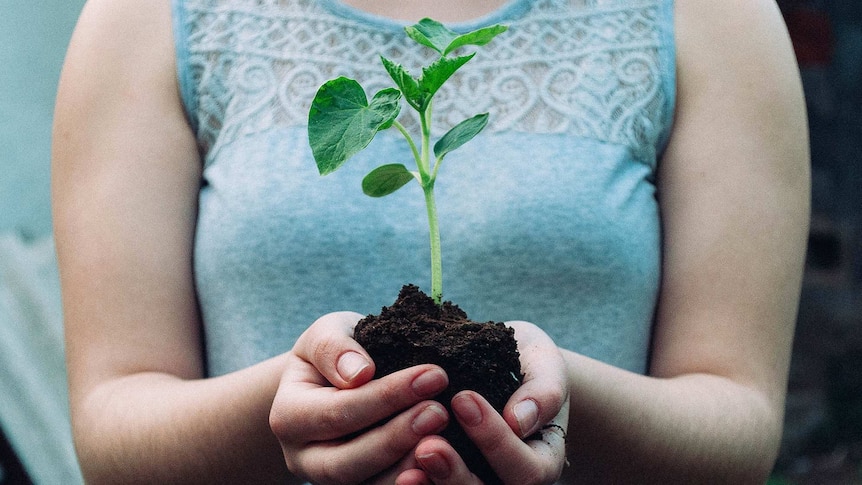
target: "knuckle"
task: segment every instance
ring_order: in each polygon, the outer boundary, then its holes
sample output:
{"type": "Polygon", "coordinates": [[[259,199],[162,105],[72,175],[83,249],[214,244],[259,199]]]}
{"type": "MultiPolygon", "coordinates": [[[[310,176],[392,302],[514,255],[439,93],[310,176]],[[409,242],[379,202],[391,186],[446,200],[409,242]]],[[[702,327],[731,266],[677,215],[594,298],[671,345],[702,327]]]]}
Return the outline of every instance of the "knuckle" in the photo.
{"type": "Polygon", "coordinates": [[[341,350],[341,348],[337,341],[330,338],[324,339],[316,339],[311,343],[312,347],[310,353],[310,357],[313,363],[324,363],[335,362],[336,359],[341,350]]]}
{"type": "Polygon", "coordinates": [[[274,410],[272,410],[269,415],[269,424],[271,431],[279,438],[280,442],[286,434],[284,420],[280,414],[274,410]]]}
{"type": "Polygon", "coordinates": [[[310,357],[318,354],[322,351],[326,351],[328,337],[339,333],[339,329],[343,326],[340,322],[344,319],[340,313],[330,313],[319,318],[302,333],[298,338],[294,347],[298,352],[305,356],[310,357]],[[324,348],[320,348],[322,343],[324,348]]]}
{"type": "Polygon", "coordinates": [[[277,401],[276,401],[270,411],[269,418],[269,425],[271,430],[281,442],[290,441],[293,434],[291,425],[294,421],[284,406],[280,406],[277,401]]]}

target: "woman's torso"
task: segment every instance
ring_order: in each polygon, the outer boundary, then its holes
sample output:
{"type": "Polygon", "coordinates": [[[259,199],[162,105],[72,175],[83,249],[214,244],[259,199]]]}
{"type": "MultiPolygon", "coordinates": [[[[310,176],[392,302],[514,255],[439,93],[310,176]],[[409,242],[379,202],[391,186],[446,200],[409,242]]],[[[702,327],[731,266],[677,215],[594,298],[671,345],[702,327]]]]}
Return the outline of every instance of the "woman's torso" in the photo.
{"type": "MultiPolygon", "coordinates": [[[[654,184],[657,159],[670,127],[674,93],[674,51],[670,0],[512,1],[484,18],[455,25],[457,31],[500,21],[510,29],[481,50],[439,93],[433,109],[439,133],[461,120],[487,110],[492,116],[487,130],[445,160],[437,186],[444,269],[444,297],[460,305],[474,320],[530,320],[543,328],[562,346],[640,373],[646,368],[651,326],[660,277],[660,224],[654,184]]],[[[301,332],[321,314],[344,309],[370,314],[393,301],[403,283],[416,283],[428,290],[429,273],[427,225],[421,191],[414,183],[383,199],[368,199],[359,188],[362,177],[379,164],[411,161],[409,148],[395,131],[381,133],[371,146],[333,175],[319,177],[306,138],[307,109],[318,86],[339,74],[358,79],[369,92],[392,85],[377,58],[381,53],[415,73],[431,54],[405,37],[400,23],[355,10],[334,0],[174,0],[180,83],[190,120],[196,130],[205,163],[195,250],[195,275],[204,322],[209,373],[220,375],[288,350],[301,332]]]]}

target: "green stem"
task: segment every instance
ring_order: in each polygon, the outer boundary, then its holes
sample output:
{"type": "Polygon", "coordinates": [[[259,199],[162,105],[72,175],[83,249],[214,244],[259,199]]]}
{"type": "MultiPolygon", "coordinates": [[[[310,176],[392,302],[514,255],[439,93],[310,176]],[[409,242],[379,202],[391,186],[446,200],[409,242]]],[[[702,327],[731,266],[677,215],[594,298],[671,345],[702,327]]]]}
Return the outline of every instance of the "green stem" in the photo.
{"type": "MultiPolygon", "coordinates": [[[[421,144],[422,142],[420,170],[423,174],[430,176],[431,174],[430,159],[430,120],[431,104],[430,100],[424,112],[420,112],[421,144]]],[[[433,179],[429,179],[429,182],[433,183],[433,179]]]]}
{"type": "Polygon", "coordinates": [[[435,162],[433,172],[431,176],[431,180],[436,180],[438,172],[439,172],[440,165],[442,161],[442,157],[438,157],[435,162]]]}
{"type": "Polygon", "coordinates": [[[431,102],[429,101],[424,111],[419,113],[420,119],[422,143],[421,158],[419,165],[419,169],[422,176],[422,186],[425,197],[426,207],[428,216],[430,243],[431,275],[431,297],[437,305],[442,305],[442,263],[441,246],[437,212],[434,194],[434,188],[436,176],[436,163],[433,172],[430,162],[431,154],[430,140],[431,132],[431,102]]]}
{"type": "Polygon", "coordinates": [[[396,120],[393,122],[393,126],[402,134],[408,143],[412,151],[415,160],[419,163],[421,156],[413,139],[411,135],[401,123],[396,120]]]}
{"type": "Polygon", "coordinates": [[[433,182],[423,188],[428,216],[430,237],[431,259],[431,297],[439,306],[442,302],[442,261],[440,237],[438,223],[436,205],[433,190],[433,182]]]}

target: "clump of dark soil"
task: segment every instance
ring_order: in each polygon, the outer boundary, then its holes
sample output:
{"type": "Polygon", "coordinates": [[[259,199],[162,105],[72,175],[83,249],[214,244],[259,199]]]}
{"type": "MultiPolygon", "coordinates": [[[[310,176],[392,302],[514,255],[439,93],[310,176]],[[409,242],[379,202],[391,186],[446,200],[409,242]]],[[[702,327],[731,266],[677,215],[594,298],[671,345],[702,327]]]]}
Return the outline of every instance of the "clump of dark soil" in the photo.
{"type": "MultiPolygon", "coordinates": [[[[354,337],[369,353],[376,365],[375,379],[418,364],[430,363],[438,365],[448,373],[449,387],[436,398],[451,411],[450,403],[453,396],[464,389],[479,392],[499,413],[523,380],[514,331],[500,322],[477,323],[469,320],[465,312],[449,301],[439,305],[413,285],[406,285],[402,289],[395,303],[389,307],[384,307],[379,315],[369,315],[356,325],[354,337]]],[[[502,483],[456,421],[453,419],[441,435],[449,441],[465,461],[468,467],[487,485],[502,483]]]]}

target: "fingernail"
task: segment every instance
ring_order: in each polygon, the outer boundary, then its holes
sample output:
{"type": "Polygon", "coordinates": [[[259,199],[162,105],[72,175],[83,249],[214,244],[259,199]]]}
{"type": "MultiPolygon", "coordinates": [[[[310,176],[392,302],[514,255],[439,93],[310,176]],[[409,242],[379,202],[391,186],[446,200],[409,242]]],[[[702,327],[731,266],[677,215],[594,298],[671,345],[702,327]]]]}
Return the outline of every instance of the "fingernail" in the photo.
{"type": "Polygon", "coordinates": [[[437,453],[429,453],[431,454],[417,456],[417,458],[424,470],[435,479],[445,479],[449,477],[451,473],[451,470],[449,464],[443,456],[437,453]]]}
{"type": "Polygon", "coordinates": [[[336,368],[338,373],[345,381],[350,382],[355,378],[366,368],[370,365],[370,364],[366,358],[358,353],[350,351],[345,353],[338,359],[336,368]]]}
{"type": "Polygon", "coordinates": [[[448,384],[448,378],[442,369],[431,369],[424,372],[415,378],[411,384],[413,392],[418,396],[422,398],[428,398],[433,396],[445,389],[448,384]]]}
{"type": "Polygon", "coordinates": [[[447,414],[441,406],[435,404],[431,404],[424,409],[413,421],[412,426],[414,433],[421,435],[428,435],[440,431],[446,425],[448,418],[447,414]]]}
{"type": "Polygon", "coordinates": [[[470,426],[476,426],[482,423],[482,413],[479,405],[473,397],[468,394],[463,394],[453,398],[452,405],[453,410],[456,414],[463,425],[470,426]]]}
{"type": "Polygon", "coordinates": [[[533,432],[538,420],[538,408],[536,402],[530,399],[527,399],[516,404],[513,409],[514,414],[518,423],[521,437],[525,437],[533,432]]]}

